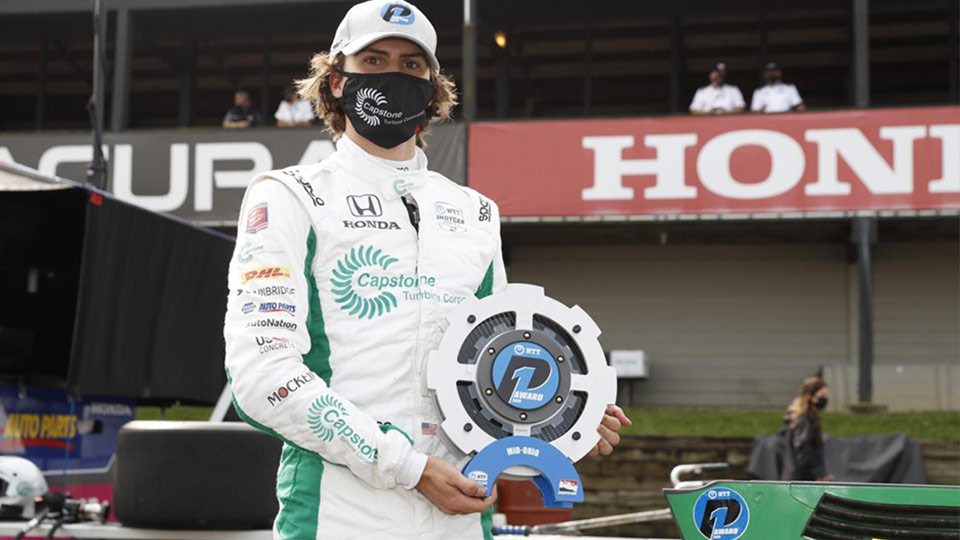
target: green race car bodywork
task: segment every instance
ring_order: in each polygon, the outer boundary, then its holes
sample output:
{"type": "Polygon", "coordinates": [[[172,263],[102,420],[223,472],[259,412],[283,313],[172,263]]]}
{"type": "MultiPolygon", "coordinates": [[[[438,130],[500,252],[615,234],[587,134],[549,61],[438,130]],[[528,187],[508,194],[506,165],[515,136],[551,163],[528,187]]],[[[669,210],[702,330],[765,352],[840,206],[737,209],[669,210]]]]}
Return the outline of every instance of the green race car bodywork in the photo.
{"type": "Polygon", "coordinates": [[[871,540],[878,539],[943,540],[960,539],[960,486],[909,485],[747,481],[714,481],[699,487],[663,490],[683,540],[871,540]]]}

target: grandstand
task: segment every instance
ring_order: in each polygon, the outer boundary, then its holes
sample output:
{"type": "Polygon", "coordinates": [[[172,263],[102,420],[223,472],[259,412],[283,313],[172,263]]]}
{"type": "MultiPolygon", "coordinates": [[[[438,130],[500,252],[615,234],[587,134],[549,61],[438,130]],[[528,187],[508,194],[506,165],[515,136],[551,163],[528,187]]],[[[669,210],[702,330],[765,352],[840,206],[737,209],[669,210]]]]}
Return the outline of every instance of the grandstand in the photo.
{"type": "MultiPolygon", "coordinates": [[[[761,66],[771,59],[779,62],[813,109],[957,103],[958,97],[958,7],[952,0],[865,0],[792,2],[740,0],[719,3],[700,0],[661,2],[554,0],[475,0],[476,24],[465,26],[461,2],[426,0],[421,3],[437,26],[442,66],[463,86],[468,77],[476,79],[475,106],[467,99],[456,116],[462,119],[657,115],[684,112],[696,88],[705,84],[707,71],[718,59],[728,63],[731,81],[748,93],[760,83],[761,66]],[[494,39],[499,31],[506,39],[502,49],[494,39]]],[[[284,86],[304,74],[310,54],[327,47],[347,2],[323,0],[108,0],[108,125],[113,129],[219,125],[234,89],[247,89],[267,117],[274,111],[284,86]]],[[[0,5],[0,92],[5,98],[0,130],[85,129],[90,125],[84,106],[90,94],[92,47],[91,3],[84,0],[5,0],[0,5]]]]}

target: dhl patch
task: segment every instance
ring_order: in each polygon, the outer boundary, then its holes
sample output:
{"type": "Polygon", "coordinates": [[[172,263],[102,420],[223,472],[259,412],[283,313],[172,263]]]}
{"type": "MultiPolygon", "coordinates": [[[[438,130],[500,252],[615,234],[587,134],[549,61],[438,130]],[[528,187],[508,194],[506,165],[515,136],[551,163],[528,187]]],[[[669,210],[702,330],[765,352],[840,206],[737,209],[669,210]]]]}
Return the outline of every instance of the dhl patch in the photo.
{"type": "Polygon", "coordinates": [[[254,269],[244,273],[242,277],[242,283],[245,284],[251,281],[258,280],[290,277],[291,275],[289,268],[273,266],[254,269]]]}

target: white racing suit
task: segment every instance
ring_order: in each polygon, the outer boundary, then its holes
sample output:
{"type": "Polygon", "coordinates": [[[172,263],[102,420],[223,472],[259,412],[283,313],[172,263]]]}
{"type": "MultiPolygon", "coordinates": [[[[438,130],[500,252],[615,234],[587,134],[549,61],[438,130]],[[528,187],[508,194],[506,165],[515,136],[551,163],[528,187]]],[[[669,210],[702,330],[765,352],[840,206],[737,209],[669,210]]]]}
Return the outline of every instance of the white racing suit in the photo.
{"type": "Polygon", "coordinates": [[[426,169],[426,158],[418,148],[414,170],[401,171],[371,156],[344,137],[333,155],[316,165],[292,167],[259,175],[249,186],[241,209],[237,243],[229,274],[230,293],[225,323],[226,369],[237,411],[247,422],[284,440],[276,490],[281,507],[274,525],[275,539],[479,539],[489,535],[489,515],[447,516],[415,489],[428,455],[455,461],[436,433],[441,419],[423,383],[424,361],[441,339],[441,320],[469,295],[485,296],[506,286],[495,203],[426,169]],[[403,198],[414,201],[419,212],[419,232],[413,225],[403,198]]]}

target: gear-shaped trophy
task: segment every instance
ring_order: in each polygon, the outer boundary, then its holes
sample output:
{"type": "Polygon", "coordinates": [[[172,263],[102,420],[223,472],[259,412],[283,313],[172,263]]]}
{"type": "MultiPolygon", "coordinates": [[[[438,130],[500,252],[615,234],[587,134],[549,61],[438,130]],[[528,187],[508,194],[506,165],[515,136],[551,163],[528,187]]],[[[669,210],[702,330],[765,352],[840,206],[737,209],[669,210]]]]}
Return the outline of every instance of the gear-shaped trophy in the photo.
{"type": "Polygon", "coordinates": [[[607,364],[598,338],[601,332],[593,320],[578,305],[570,308],[544,294],[542,287],[524,284],[509,284],[504,291],[485,298],[466,300],[447,317],[448,325],[438,348],[429,354],[425,381],[442,414],[441,435],[449,448],[464,455],[463,474],[487,488],[488,496],[496,478],[532,479],[543,496],[545,506],[569,508],[583,500],[580,478],[573,465],[593,449],[600,437],[597,431],[607,405],[616,402],[616,371],[607,364]]]}

